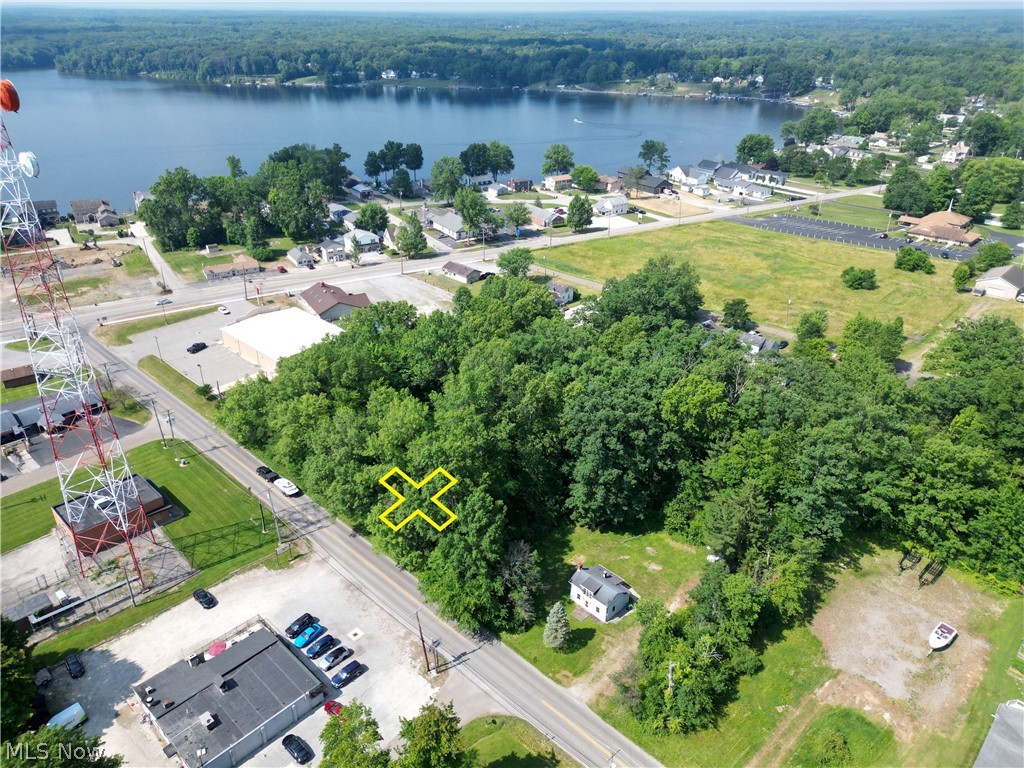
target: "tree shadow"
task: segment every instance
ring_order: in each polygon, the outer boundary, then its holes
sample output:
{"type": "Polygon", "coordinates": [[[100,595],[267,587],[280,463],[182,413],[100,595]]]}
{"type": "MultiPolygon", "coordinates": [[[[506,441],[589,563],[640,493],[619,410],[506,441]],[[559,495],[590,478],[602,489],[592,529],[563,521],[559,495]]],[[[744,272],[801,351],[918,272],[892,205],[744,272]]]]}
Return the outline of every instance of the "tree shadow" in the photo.
{"type": "Polygon", "coordinates": [[[564,653],[574,653],[584,649],[597,635],[596,629],[592,627],[582,627],[570,630],[569,639],[564,649],[564,653]]]}
{"type": "Polygon", "coordinates": [[[526,756],[512,755],[508,755],[486,764],[485,768],[547,768],[553,764],[543,757],[531,754],[526,756]]]}
{"type": "MultiPolygon", "coordinates": [[[[537,546],[542,585],[538,598],[541,605],[548,606],[564,598],[568,593],[568,582],[576,568],[564,560],[570,551],[570,527],[562,526],[551,531],[537,546]]],[[[547,616],[539,616],[540,621],[547,616]]]]}
{"type": "Polygon", "coordinates": [[[257,549],[273,537],[272,526],[268,526],[268,534],[263,534],[259,527],[248,521],[245,521],[183,536],[168,535],[182,554],[195,569],[206,569],[257,549]]]}

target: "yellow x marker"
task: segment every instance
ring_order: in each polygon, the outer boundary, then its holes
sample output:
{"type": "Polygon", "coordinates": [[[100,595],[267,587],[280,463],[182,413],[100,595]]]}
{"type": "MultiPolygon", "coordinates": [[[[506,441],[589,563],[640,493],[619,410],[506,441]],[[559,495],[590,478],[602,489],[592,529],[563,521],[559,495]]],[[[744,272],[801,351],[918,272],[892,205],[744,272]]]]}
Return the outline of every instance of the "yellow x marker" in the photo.
{"type": "Polygon", "coordinates": [[[437,468],[422,481],[417,483],[396,466],[390,471],[380,478],[379,482],[393,494],[398,500],[379,516],[392,530],[397,531],[416,516],[420,516],[434,527],[439,532],[457,519],[456,515],[439,501],[440,497],[458,482],[452,475],[442,468],[437,468]],[[406,501],[406,497],[386,481],[396,473],[409,484],[418,489],[430,482],[434,477],[440,474],[447,478],[449,482],[429,499],[449,517],[440,525],[418,508],[412,512],[400,522],[396,524],[389,519],[389,515],[406,501]]]}

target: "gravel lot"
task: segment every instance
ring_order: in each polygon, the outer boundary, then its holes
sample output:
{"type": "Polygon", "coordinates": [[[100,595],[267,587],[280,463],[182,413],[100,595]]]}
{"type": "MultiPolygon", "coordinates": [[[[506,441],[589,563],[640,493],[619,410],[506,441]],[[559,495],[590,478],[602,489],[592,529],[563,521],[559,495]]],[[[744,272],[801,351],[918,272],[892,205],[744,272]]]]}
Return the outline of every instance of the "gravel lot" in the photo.
{"type": "MultiPolygon", "coordinates": [[[[258,614],[279,631],[305,610],[320,618],[328,631],[356,650],[355,657],[369,669],[335,698],[345,701],[355,697],[372,708],[385,742],[393,742],[399,731],[399,717],[410,718],[433,697],[441,701],[454,701],[463,721],[498,710],[459,674],[448,673],[430,682],[420,674],[421,652],[414,637],[370,602],[363,594],[321,559],[315,558],[285,571],[256,570],[241,574],[211,589],[219,604],[207,612],[191,599],[132,631],[80,655],[88,673],[78,680],[71,680],[63,666],[53,669],[54,678],[46,697],[53,713],[79,700],[89,715],[85,731],[103,736],[107,751],[125,755],[125,765],[156,768],[178,764],[162,755],[162,743],[152,726],[139,724],[138,707],[130,706],[131,685],[157,672],[258,614]]],[[[317,737],[327,718],[321,707],[291,729],[310,744],[319,757],[320,747],[317,737]]],[[[274,768],[290,763],[280,744],[283,733],[248,761],[244,765],[274,768]]]]}

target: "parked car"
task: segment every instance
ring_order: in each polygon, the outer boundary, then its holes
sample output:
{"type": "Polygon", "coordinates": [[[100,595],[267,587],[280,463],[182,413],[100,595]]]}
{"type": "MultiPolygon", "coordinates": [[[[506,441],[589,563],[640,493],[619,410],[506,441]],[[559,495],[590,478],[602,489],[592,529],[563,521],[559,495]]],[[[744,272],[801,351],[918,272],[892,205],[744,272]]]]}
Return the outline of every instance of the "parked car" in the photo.
{"type": "Polygon", "coordinates": [[[283,477],[279,477],[272,482],[285,496],[295,496],[300,494],[300,490],[289,480],[283,477]]]}
{"type": "Polygon", "coordinates": [[[186,348],[189,354],[195,354],[201,351],[206,349],[208,347],[207,343],[203,342],[196,342],[186,348]]]}
{"type": "Polygon", "coordinates": [[[193,598],[205,609],[212,609],[216,604],[216,600],[207,590],[199,588],[193,592],[193,598]]]}
{"type": "Polygon", "coordinates": [[[287,734],[282,741],[282,745],[294,761],[299,765],[303,765],[311,761],[315,755],[306,742],[299,737],[293,734],[287,734]]]}
{"type": "Polygon", "coordinates": [[[352,656],[353,650],[342,645],[331,650],[318,662],[318,666],[323,670],[328,670],[337,664],[352,656]]]}
{"type": "Polygon", "coordinates": [[[950,257],[950,252],[948,251],[942,251],[940,255],[942,259],[949,259],[950,257]]]}
{"type": "Polygon", "coordinates": [[[225,306],[221,305],[217,307],[217,311],[221,314],[224,315],[228,315],[230,314],[230,310],[225,306]]]}
{"type": "Polygon", "coordinates": [[[361,675],[366,670],[360,662],[354,660],[351,661],[331,678],[331,683],[336,687],[340,689],[361,675]]]}
{"type": "Polygon", "coordinates": [[[72,679],[77,679],[83,677],[86,671],[85,668],[77,654],[73,653],[66,656],[64,660],[64,663],[72,679]]]}
{"type": "Polygon", "coordinates": [[[314,264],[311,263],[306,265],[309,270],[314,270],[314,264]]]}
{"type": "Polygon", "coordinates": [[[332,635],[328,634],[323,636],[308,646],[306,650],[306,655],[311,659],[317,659],[332,648],[338,641],[332,635]]]}
{"type": "Polygon", "coordinates": [[[788,340],[783,339],[779,341],[777,345],[778,345],[779,350],[787,348],[789,344],[788,340]]]}
{"type": "Polygon", "coordinates": [[[303,614],[290,624],[285,630],[285,634],[289,639],[293,639],[297,636],[317,620],[308,612],[303,614]]]}
{"type": "Polygon", "coordinates": [[[162,306],[171,304],[172,300],[165,298],[161,298],[155,302],[155,306],[162,306]]]}
{"type": "Polygon", "coordinates": [[[889,237],[888,233],[880,233],[878,237],[881,239],[888,239],[889,237]]]}
{"type": "Polygon", "coordinates": [[[324,633],[325,629],[320,623],[314,623],[307,626],[293,641],[294,645],[298,648],[304,648],[324,633]]]}
{"type": "Polygon", "coordinates": [[[276,270],[280,273],[287,273],[288,270],[282,265],[277,265],[276,270]]]}
{"type": "Polygon", "coordinates": [[[324,710],[328,715],[335,716],[340,716],[344,707],[340,702],[334,701],[327,701],[324,706],[324,710]]]}

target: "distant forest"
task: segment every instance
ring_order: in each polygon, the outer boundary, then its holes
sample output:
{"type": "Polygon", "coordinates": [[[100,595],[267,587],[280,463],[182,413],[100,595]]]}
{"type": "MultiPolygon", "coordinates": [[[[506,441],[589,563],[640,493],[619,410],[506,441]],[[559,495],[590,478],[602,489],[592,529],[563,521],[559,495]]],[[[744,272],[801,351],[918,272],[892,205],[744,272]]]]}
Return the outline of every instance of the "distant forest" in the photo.
{"type": "Polygon", "coordinates": [[[897,13],[736,13],[658,14],[656,25],[650,14],[438,15],[408,14],[396,16],[342,13],[250,13],[6,8],[2,21],[3,48],[0,58],[4,70],[55,67],[63,73],[110,76],[156,76],[205,81],[271,78],[284,82],[314,75],[333,85],[378,80],[387,68],[406,78],[413,70],[466,84],[492,86],[599,84],[630,79],[636,81],[670,72],[682,81],[711,83],[714,77],[732,78],[768,95],[799,95],[811,90],[817,77],[834,84],[848,103],[882,93],[896,93],[947,111],[961,106],[964,95],[985,93],[991,101],[1016,101],[1024,98],[1021,14],[1008,11],[897,13]],[[758,74],[764,78],[759,86],[750,79],[758,74]]]}

